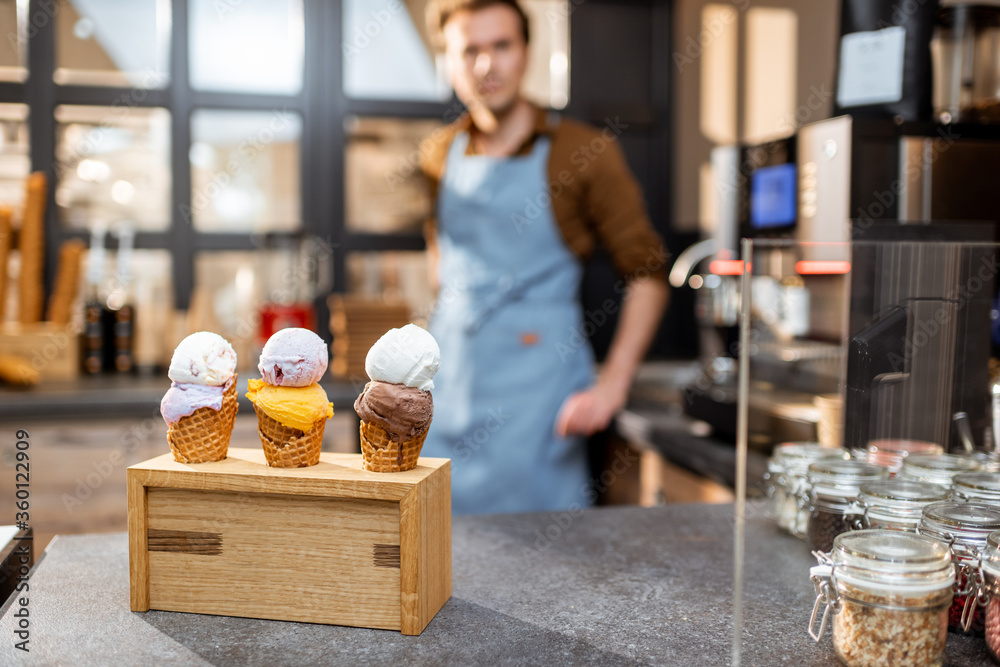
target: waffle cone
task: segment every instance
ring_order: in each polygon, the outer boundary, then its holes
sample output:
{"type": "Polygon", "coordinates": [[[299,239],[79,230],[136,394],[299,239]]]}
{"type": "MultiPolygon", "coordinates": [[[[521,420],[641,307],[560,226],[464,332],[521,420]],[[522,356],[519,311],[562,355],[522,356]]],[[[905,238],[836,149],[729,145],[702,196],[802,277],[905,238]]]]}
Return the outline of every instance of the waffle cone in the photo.
{"type": "Polygon", "coordinates": [[[270,467],[299,468],[315,465],[319,462],[326,419],[320,419],[306,432],[283,425],[255,406],[258,422],[259,435],[267,463],[270,467]]]}
{"type": "Polygon", "coordinates": [[[420,435],[409,440],[394,441],[388,431],[378,424],[361,420],[360,425],[360,439],[363,458],[363,466],[365,470],[376,472],[400,472],[412,469],[416,467],[421,449],[427,434],[427,429],[420,435]]]}
{"type": "Polygon", "coordinates": [[[231,386],[225,391],[221,409],[217,411],[209,407],[200,408],[190,415],[182,418],[174,424],[169,425],[167,435],[168,443],[176,461],[183,463],[201,463],[221,460],[226,458],[235,419],[238,409],[235,375],[231,386]]]}

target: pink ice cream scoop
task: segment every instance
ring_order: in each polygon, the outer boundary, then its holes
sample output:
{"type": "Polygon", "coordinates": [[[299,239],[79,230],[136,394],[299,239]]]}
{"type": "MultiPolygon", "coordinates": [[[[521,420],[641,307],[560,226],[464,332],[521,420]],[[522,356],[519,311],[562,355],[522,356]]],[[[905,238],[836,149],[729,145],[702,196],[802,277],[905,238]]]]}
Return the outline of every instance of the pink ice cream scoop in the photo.
{"type": "Polygon", "coordinates": [[[161,414],[165,422],[169,425],[179,422],[182,417],[189,416],[201,407],[209,407],[218,411],[222,408],[224,393],[234,381],[231,377],[224,386],[213,386],[174,382],[162,398],[160,408],[161,414]]]}
{"type": "Polygon", "coordinates": [[[270,337],[261,353],[258,368],[265,383],[273,386],[290,387],[306,387],[319,381],[326,371],[328,363],[327,347],[322,339],[310,330],[299,328],[287,328],[277,332],[270,337]]]}

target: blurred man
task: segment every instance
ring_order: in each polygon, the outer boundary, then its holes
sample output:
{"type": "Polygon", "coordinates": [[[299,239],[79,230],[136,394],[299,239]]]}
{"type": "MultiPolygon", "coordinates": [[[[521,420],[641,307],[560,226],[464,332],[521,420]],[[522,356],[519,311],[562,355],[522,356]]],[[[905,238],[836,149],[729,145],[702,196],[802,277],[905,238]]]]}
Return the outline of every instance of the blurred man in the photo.
{"type": "Polygon", "coordinates": [[[590,483],[584,437],[606,428],[625,403],[630,384],[659,324],[667,298],[665,271],[666,251],[649,222],[637,184],[628,169],[616,140],[623,129],[616,122],[598,130],[535,107],[520,94],[528,59],[529,24],[517,0],[458,0],[431,3],[428,20],[443,44],[452,85],[469,112],[425,143],[423,169],[431,181],[435,204],[426,233],[438,299],[430,327],[442,350],[441,368],[435,380],[435,416],[422,454],[452,457],[453,507],[456,513],[500,512],[569,509],[590,505],[596,495],[590,483]],[[599,244],[607,249],[623,278],[624,304],[607,359],[596,380],[579,297],[582,263],[599,244]]]}

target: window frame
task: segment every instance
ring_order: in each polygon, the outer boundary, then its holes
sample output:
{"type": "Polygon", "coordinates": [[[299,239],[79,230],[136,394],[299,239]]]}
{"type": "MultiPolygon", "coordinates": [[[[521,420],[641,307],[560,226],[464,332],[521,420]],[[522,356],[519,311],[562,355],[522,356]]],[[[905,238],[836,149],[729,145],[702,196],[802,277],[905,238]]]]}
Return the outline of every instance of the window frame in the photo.
{"type": "MultiPolygon", "coordinates": [[[[346,260],[349,253],[359,251],[424,250],[422,235],[356,233],[345,230],[344,189],[345,122],[352,116],[442,119],[454,106],[454,100],[442,103],[348,99],[343,90],[342,56],[339,37],[342,33],[342,4],[323,0],[302,0],[305,23],[303,90],[295,95],[196,91],[190,85],[188,64],[189,0],[171,0],[170,71],[166,88],[144,90],[141,99],[127,98],[132,88],[57,84],[54,79],[57,17],[52,15],[46,0],[29,0],[28,21],[32,28],[27,45],[27,79],[23,82],[0,82],[0,102],[28,104],[31,171],[44,171],[50,183],[45,221],[46,243],[45,285],[48,291],[53,285],[61,243],[73,238],[88,239],[88,231],[61,228],[54,196],[56,185],[56,124],[54,112],[58,105],[109,106],[127,99],[137,107],[163,107],[171,113],[170,171],[171,175],[170,217],[166,231],[136,233],[136,249],[165,249],[171,254],[175,307],[187,310],[194,287],[194,253],[234,250],[253,250],[259,248],[259,234],[200,232],[187,223],[182,211],[191,205],[191,115],[199,109],[271,111],[278,109],[300,114],[303,122],[300,152],[300,198],[301,226],[297,232],[270,232],[271,237],[294,237],[303,234],[317,235],[332,249],[331,276],[325,276],[334,292],[346,292],[346,260]]],[[[327,319],[325,295],[316,296],[319,322],[327,319]]],[[[109,235],[106,243],[112,250],[117,243],[109,235]]]]}

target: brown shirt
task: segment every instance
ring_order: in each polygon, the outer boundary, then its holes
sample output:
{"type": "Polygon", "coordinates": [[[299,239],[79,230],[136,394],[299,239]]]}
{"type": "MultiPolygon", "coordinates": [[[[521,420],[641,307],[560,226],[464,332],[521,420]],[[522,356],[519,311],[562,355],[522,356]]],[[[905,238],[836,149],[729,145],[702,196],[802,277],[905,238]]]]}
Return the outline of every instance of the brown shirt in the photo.
{"type": "MultiPolygon", "coordinates": [[[[517,153],[521,155],[529,153],[537,137],[548,136],[551,142],[548,176],[553,213],[567,246],[581,259],[589,258],[599,243],[607,249],[617,270],[627,279],[649,275],[665,280],[667,252],[663,242],[650,223],[638,184],[629,170],[617,140],[622,129],[611,122],[601,130],[537,108],[534,132],[517,153]]],[[[466,114],[435,133],[421,145],[421,168],[430,180],[433,208],[436,212],[438,186],[444,173],[448,150],[456,135],[471,128],[471,118],[466,114]]],[[[430,250],[435,251],[436,225],[432,215],[424,228],[430,250]]]]}

